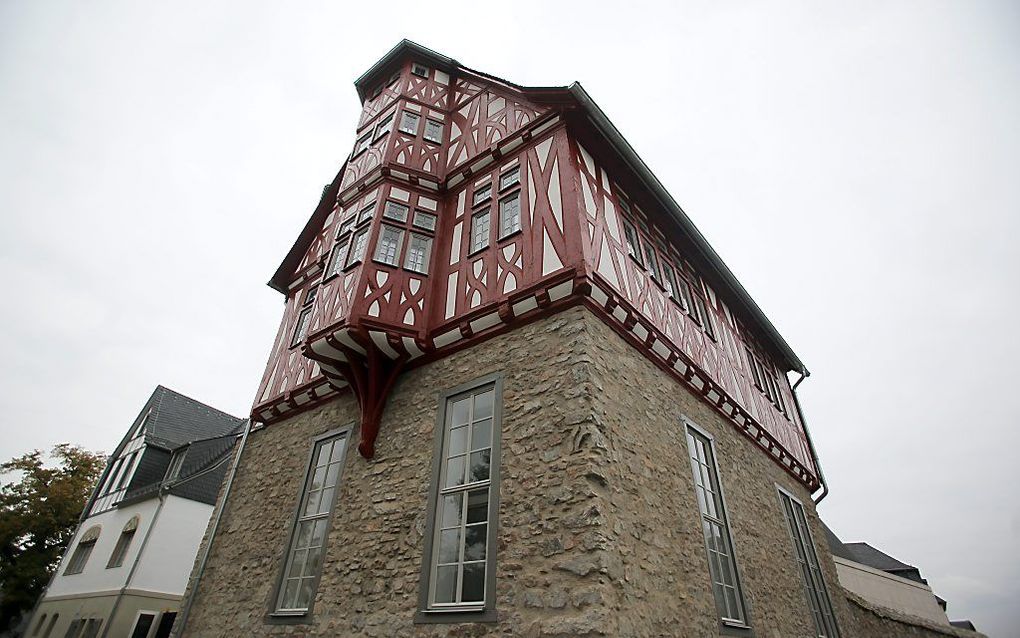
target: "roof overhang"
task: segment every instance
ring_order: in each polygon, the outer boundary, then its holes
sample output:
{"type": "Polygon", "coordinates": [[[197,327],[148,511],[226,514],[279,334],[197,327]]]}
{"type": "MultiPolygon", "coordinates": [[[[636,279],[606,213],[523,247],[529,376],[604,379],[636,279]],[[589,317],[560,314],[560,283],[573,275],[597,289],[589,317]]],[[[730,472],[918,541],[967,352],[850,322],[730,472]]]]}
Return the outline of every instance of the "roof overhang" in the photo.
{"type": "Polygon", "coordinates": [[[802,374],[808,374],[807,368],[693,222],[606,115],[579,83],[575,82],[567,88],[584,110],[589,120],[646,187],[656,200],[688,235],[720,281],[725,285],[733,299],[763,332],[767,339],[786,360],[791,369],[802,374]]]}
{"type": "Polygon", "coordinates": [[[355,81],[355,86],[362,103],[375,84],[385,78],[405,57],[409,55],[429,65],[449,71],[460,66],[457,61],[412,41],[404,39],[395,46],[355,81]]]}

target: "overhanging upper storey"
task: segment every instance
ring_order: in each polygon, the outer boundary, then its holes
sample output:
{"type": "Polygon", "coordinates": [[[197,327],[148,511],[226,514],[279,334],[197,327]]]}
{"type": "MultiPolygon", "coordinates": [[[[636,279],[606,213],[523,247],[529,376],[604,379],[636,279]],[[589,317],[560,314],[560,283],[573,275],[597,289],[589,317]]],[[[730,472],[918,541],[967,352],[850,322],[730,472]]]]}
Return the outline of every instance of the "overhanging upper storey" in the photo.
{"type": "Polygon", "coordinates": [[[402,371],[569,305],[585,304],[661,367],[701,395],[788,470],[810,486],[817,484],[816,469],[785,373],[806,368],[676,202],[581,87],[524,87],[468,68],[427,48],[404,40],[356,82],[363,107],[348,156],[269,285],[287,295],[286,311],[251,416],[268,424],[328,399],[349,387],[362,405],[362,454],[370,456],[388,388],[402,371]]]}

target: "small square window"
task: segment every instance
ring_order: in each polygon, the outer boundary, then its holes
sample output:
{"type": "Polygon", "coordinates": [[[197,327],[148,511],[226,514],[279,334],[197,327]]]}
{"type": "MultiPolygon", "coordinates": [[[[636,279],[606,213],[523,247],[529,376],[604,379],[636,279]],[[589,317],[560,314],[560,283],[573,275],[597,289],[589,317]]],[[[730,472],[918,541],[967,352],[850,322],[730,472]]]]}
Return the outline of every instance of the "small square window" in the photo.
{"type": "Polygon", "coordinates": [[[394,117],[394,113],[391,113],[385,117],[376,125],[374,138],[377,140],[386,134],[390,132],[391,127],[394,117]]]}
{"type": "Polygon", "coordinates": [[[369,146],[372,140],[372,132],[370,131],[358,139],[354,152],[355,156],[365,151],[369,146]]]}
{"type": "Polygon", "coordinates": [[[426,236],[412,233],[408,248],[404,266],[406,269],[423,274],[427,274],[432,243],[432,239],[426,236]]]}
{"type": "Polygon", "coordinates": [[[471,229],[470,253],[473,253],[489,245],[490,216],[488,210],[473,216],[472,220],[471,229]]]}
{"type": "Polygon", "coordinates": [[[303,304],[305,307],[311,304],[316,300],[318,289],[317,285],[310,288],[307,292],[304,299],[303,304]]]}
{"type": "Polygon", "coordinates": [[[508,197],[501,199],[499,203],[500,223],[500,238],[506,237],[520,230],[521,226],[520,203],[520,192],[518,191],[508,197]]]}
{"type": "Polygon", "coordinates": [[[426,119],[426,122],[423,136],[425,140],[436,143],[442,143],[443,133],[443,124],[438,121],[430,119],[426,119]]]}
{"type": "Polygon", "coordinates": [[[427,78],[429,75],[429,68],[421,64],[415,63],[412,66],[412,74],[420,77],[427,78]]]}
{"type": "Polygon", "coordinates": [[[374,258],[375,260],[388,265],[394,266],[398,265],[398,260],[401,248],[403,234],[403,230],[387,225],[383,225],[379,237],[374,258]]]}
{"type": "Polygon", "coordinates": [[[473,197],[473,205],[477,205],[490,199],[491,199],[492,189],[491,183],[475,189],[473,197]]]}
{"type": "Polygon", "coordinates": [[[417,227],[432,231],[435,231],[437,220],[437,216],[433,214],[415,210],[413,221],[413,225],[417,227]]]}
{"type": "Polygon", "coordinates": [[[520,183],[520,167],[516,167],[500,176],[499,183],[499,189],[502,191],[516,184],[520,183]]]}
{"type": "Polygon", "coordinates": [[[404,133],[411,135],[417,135],[419,123],[421,119],[419,115],[405,111],[401,115],[399,130],[404,133]]]}
{"type": "Polygon", "coordinates": [[[387,218],[406,223],[409,210],[408,206],[391,201],[386,201],[383,216],[387,218]]]}

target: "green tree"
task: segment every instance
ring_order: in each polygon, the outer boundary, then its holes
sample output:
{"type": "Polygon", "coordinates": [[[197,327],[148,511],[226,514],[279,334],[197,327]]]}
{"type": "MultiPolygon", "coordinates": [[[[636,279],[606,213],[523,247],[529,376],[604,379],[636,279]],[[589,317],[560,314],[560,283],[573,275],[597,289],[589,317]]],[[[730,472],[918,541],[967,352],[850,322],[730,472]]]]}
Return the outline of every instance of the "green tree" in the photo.
{"type": "Polygon", "coordinates": [[[32,607],[59,562],[62,552],[73,536],[81,513],[105,464],[106,457],[69,444],[55,446],[50,457],[58,462],[47,468],[41,451],[36,450],[0,465],[0,477],[13,473],[14,481],[0,483],[0,632],[6,629],[24,612],[32,607]]]}

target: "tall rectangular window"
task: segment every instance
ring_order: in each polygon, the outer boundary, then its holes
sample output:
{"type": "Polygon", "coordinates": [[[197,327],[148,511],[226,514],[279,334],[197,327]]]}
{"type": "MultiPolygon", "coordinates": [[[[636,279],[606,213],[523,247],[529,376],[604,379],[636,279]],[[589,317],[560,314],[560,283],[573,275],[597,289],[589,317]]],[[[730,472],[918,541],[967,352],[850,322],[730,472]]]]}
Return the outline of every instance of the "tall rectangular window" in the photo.
{"type": "Polygon", "coordinates": [[[423,274],[427,274],[432,240],[431,238],[418,234],[412,233],[407,252],[404,267],[409,270],[423,274]]]}
{"type": "Polygon", "coordinates": [[[367,133],[357,140],[356,146],[354,152],[355,156],[366,150],[369,146],[372,140],[372,132],[370,129],[367,133]]]}
{"type": "Polygon", "coordinates": [[[376,249],[374,259],[382,263],[393,266],[397,266],[402,244],[403,234],[403,230],[384,224],[382,226],[376,249]]]}
{"type": "Polygon", "coordinates": [[[520,191],[500,200],[499,204],[500,224],[500,238],[505,237],[520,230],[521,226],[520,205],[520,191]]]}
{"type": "Polygon", "coordinates": [[[389,132],[394,118],[394,113],[391,113],[385,117],[376,125],[374,138],[377,140],[381,137],[389,132]]]}
{"type": "Polygon", "coordinates": [[[686,422],[687,443],[697,499],[702,518],[702,526],[709,559],[709,569],[718,613],[723,624],[742,626],[747,624],[744,601],[736,568],[730,531],[724,505],[712,439],[686,422]]]}
{"type": "Polygon", "coordinates": [[[779,493],[784,515],[793,541],[794,555],[800,569],[805,591],[815,624],[817,637],[836,638],[839,634],[829,597],[827,592],[802,504],[789,494],[780,488],[779,493]]]}
{"type": "Polygon", "coordinates": [[[312,309],[310,305],[301,310],[297,320],[294,333],[292,338],[291,347],[298,346],[307,335],[312,309]]]}
{"type": "MultiPolygon", "coordinates": [[[[426,555],[423,562],[419,620],[445,612],[489,612],[494,621],[495,583],[495,546],[498,503],[499,447],[501,424],[502,377],[494,375],[447,393],[441,407],[437,424],[433,489],[430,495],[426,555]]],[[[475,616],[472,620],[489,620],[475,616]]]]}
{"type": "Polygon", "coordinates": [[[345,453],[347,432],[329,434],[315,443],[301,495],[296,520],[292,531],[283,572],[278,589],[275,606],[275,613],[283,615],[301,615],[306,613],[311,606],[322,565],[328,524],[333,510],[345,453]]]}
{"type": "Polygon", "coordinates": [[[625,236],[629,255],[635,258],[640,263],[642,263],[642,259],[639,240],[636,229],[629,221],[624,220],[623,223],[625,236]]]}
{"type": "Polygon", "coordinates": [[[644,251],[646,259],[646,265],[653,279],[659,280],[660,279],[654,245],[649,241],[644,242],[644,251]]]}
{"type": "Polygon", "coordinates": [[[469,253],[473,253],[489,245],[490,216],[489,211],[474,214],[471,221],[471,236],[469,253]]]}
{"type": "Polygon", "coordinates": [[[417,133],[420,120],[420,116],[416,114],[404,111],[401,117],[399,129],[401,132],[412,135],[416,135],[417,133]]]}

